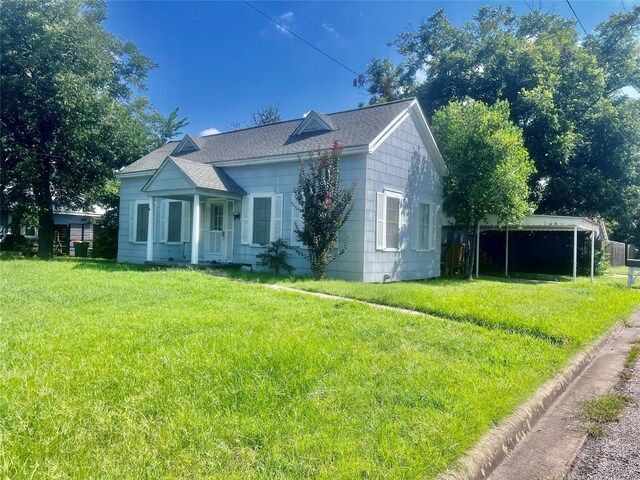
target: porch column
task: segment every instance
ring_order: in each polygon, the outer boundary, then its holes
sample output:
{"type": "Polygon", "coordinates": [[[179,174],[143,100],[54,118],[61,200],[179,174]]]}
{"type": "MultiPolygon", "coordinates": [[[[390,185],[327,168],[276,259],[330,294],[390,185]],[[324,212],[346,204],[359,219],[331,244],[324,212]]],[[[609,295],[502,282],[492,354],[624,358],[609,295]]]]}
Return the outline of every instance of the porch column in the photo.
{"type": "Polygon", "coordinates": [[[154,197],[149,197],[149,210],[148,221],[147,242],[146,261],[153,261],[153,251],[155,223],[155,211],[154,207],[155,201],[154,197]]]}
{"type": "Polygon", "coordinates": [[[505,277],[508,277],[509,251],[509,227],[510,226],[506,225],[506,243],[505,264],[505,277]]]}
{"type": "Polygon", "coordinates": [[[578,236],[577,225],[574,229],[573,253],[573,281],[576,281],[577,277],[577,240],[578,236]]]}
{"type": "Polygon", "coordinates": [[[591,236],[591,282],[595,281],[594,280],[594,267],[595,267],[594,263],[595,257],[594,259],[595,247],[595,231],[592,231],[591,236]]]}
{"type": "Polygon", "coordinates": [[[191,248],[191,264],[198,264],[199,245],[199,241],[200,209],[200,199],[199,194],[194,194],[193,201],[192,229],[191,248]]]}

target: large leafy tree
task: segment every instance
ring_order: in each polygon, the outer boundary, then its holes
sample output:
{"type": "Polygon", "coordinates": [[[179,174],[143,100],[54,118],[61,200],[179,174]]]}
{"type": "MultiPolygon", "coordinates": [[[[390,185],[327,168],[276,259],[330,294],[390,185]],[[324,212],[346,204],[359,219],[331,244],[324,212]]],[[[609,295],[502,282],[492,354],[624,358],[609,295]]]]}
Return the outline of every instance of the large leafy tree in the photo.
{"type": "Polygon", "coordinates": [[[433,119],[434,132],[440,142],[443,155],[448,167],[448,175],[445,179],[444,192],[444,209],[466,228],[468,241],[466,252],[467,273],[470,278],[473,268],[477,226],[490,214],[496,214],[503,223],[514,223],[522,219],[529,209],[528,200],[529,191],[528,180],[535,170],[533,164],[523,143],[522,130],[511,122],[508,103],[500,100],[490,107],[479,101],[470,100],[462,102],[453,102],[437,111],[433,119]]]}
{"type": "Polygon", "coordinates": [[[622,240],[640,240],[640,227],[636,219],[640,216],[640,204],[637,200],[640,186],[640,126],[633,116],[639,107],[640,100],[621,94],[621,87],[640,87],[640,6],[627,13],[613,15],[591,34],[581,39],[574,22],[555,14],[538,11],[517,15],[511,9],[483,7],[471,20],[460,27],[451,23],[443,10],[439,10],[414,29],[400,34],[393,42],[403,59],[398,67],[376,60],[370,64],[366,83],[373,103],[416,94],[428,116],[450,102],[471,98],[490,104],[503,100],[510,102],[510,120],[523,129],[524,143],[538,171],[530,180],[531,199],[542,213],[602,216],[613,225],[622,240]]]}
{"type": "Polygon", "coordinates": [[[301,212],[302,225],[294,224],[294,231],[299,241],[308,248],[306,252],[300,250],[300,254],[308,259],[312,271],[316,279],[323,279],[328,265],[346,251],[346,245],[341,248],[336,248],[338,230],[344,225],[351,212],[356,187],[355,183],[349,188],[342,185],[340,175],[340,160],[342,152],[342,146],[336,141],[330,150],[318,152],[317,156],[311,155],[308,162],[310,168],[306,170],[303,162],[300,167],[298,184],[294,191],[294,195],[297,205],[293,206],[301,212]]]}
{"type": "MultiPolygon", "coordinates": [[[[146,99],[134,97],[134,90],[143,89],[147,73],[155,64],[139,52],[135,45],[106,31],[101,24],[106,18],[106,2],[98,0],[39,1],[4,1],[0,10],[0,68],[2,95],[0,122],[2,148],[0,190],[2,206],[30,212],[38,218],[39,232],[39,255],[44,258],[51,258],[53,246],[53,208],[82,208],[87,206],[88,192],[99,187],[112,177],[113,171],[144,154],[157,140],[146,99]]],[[[164,122],[155,115],[158,133],[164,122]]],[[[176,113],[173,125],[180,125],[176,113]]]]}

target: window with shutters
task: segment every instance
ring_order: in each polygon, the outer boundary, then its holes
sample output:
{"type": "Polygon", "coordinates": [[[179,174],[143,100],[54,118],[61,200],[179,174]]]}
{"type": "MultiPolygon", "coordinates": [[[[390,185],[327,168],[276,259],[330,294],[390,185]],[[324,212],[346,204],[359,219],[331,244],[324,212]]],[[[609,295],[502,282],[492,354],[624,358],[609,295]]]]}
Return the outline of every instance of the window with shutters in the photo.
{"type": "Polygon", "coordinates": [[[384,193],[377,193],[377,212],[376,235],[376,248],[379,250],[400,250],[400,229],[402,216],[401,211],[402,195],[399,193],[385,190],[384,193]]]}
{"type": "Polygon", "coordinates": [[[283,194],[256,194],[243,197],[241,220],[242,220],[241,243],[247,245],[264,245],[282,238],[283,210],[283,194]]]}
{"type": "Polygon", "coordinates": [[[260,245],[264,245],[270,242],[271,222],[271,208],[272,201],[271,197],[260,197],[254,198],[253,213],[253,236],[252,243],[260,245]]]}
{"type": "Polygon", "coordinates": [[[130,204],[129,233],[129,241],[137,243],[146,243],[148,239],[149,204],[149,201],[135,201],[130,204]]]}

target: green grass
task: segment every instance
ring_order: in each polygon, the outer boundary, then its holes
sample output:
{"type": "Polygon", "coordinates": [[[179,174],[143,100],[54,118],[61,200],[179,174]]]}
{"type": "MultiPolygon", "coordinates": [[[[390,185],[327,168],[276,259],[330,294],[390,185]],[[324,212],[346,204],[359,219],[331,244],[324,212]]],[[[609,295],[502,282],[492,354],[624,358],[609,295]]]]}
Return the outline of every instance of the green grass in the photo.
{"type": "Polygon", "coordinates": [[[637,360],[640,353],[640,343],[639,345],[637,341],[631,348],[626,358],[625,363],[625,368],[629,369],[633,367],[635,364],[637,360]]]}
{"type": "MultiPolygon", "coordinates": [[[[431,478],[451,466],[483,434],[530,396],[540,384],[562,368],[574,352],[572,347],[545,338],[435,318],[401,314],[351,302],[327,300],[219,278],[196,271],[154,270],[91,260],[70,261],[0,260],[0,478],[431,478]]],[[[498,282],[440,281],[408,284],[418,290],[420,299],[433,289],[432,297],[451,296],[458,287],[465,305],[473,308],[471,289],[497,295],[498,282]]],[[[405,294],[400,285],[373,285],[372,292],[405,294]]],[[[520,300],[515,291],[502,299],[505,311],[520,300]]],[[[580,284],[574,298],[588,296],[580,284]]],[[[611,297],[618,305],[617,287],[611,286],[611,297]]],[[[615,305],[616,316],[625,310],[615,305]]]]}
{"type": "Polygon", "coordinates": [[[597,397],[584,401],[581,406],[582,410],[581,417],[588,422],[582,428],[589,435],[596,438],[601,438],[607,434],[606,424],[618,421],[621,414],[625,407],[632,401],[631,397],[622,394],[614,393],[607,393],[597,397]]]}
{"type": "Polygon", "coordinates": [[[606,270],[605,274],[608,275],[628,275],[629,268],[625,266],[621,266],[623,267],[610,267],[606,270]]]}
{"type": "Polygon", "coordinates": [[[241,274],[249,279],[287,284],[300,289],[342,296],[379,304],[419,311],[456,321],[477,324],[490,328],[537,336],[555,342],[569,344],[575,351],[593,341],[613,326],[616,322],[627,318],[632,311],[640,305],[640,288],[628,289],[624,280],[605,278],[592,283],[582,278],[576,282],[550,283],[535,283],[494,279],[469,280],[457,279],[436,279],[418,282],[401,282],[385,284],[367,284],[355,282],[335,281],[318,282],[306,279],[290,279],[268,275],[261,279],[259,274],[241,274]]]}

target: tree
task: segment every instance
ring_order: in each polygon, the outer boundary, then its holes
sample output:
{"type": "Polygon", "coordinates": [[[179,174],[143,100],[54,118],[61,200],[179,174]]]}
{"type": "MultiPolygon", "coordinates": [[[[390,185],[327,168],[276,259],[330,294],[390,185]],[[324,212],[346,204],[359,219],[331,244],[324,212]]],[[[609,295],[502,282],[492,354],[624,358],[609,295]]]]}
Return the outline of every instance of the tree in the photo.
{"type": "Polygon", "coordinates": [[[509,101],[510,119],[523,130],[524,143],[536,167],[536,173],[529,178],[530,198],[539,213],[602,216],[614,227],[613,235],[622,240],[632,241],[640,211],[636,192],[640,187],[640,126],[629,113],[638,109],[639,100],[620,94],[621,87],[637,87],[640,82],[640,6],[627,13],[613,15],[592,33],[581,40],[575,21],[538,10],[517,16],[511,8],[482,7],[472,20],[460,26],[451,23],[443,10],[439,10],[413,30],[399,34],[393,42],[403,59],[399,67],[385,66],[383,75],[379,75],[380,60],[372,62],[368,71],[367,87],[375,103],[388,86],[401,85],[391,91],[402,96],[416,95],[428,117],[450,102],[471,98],[491,105],[500,100],[509,101]]]}
{"type": "Polygon", "coordinates": [[[249,126],[252,127],[265,125],[280,122],[281,120],[280,108],[277,106],[266,106],[251,112],[251,120],[249,126]]]}
{"type": "MultiPolygon", "coordinates": [[[[105,1],[97,0],[42,1],[26,0],[13,2],[3,2],[0,12],[0,79],[3,94],[0,117],[2,156],[0,160],[0,197],[4,208],[17,206],[38,216],[39,230],[39,256],[50,259],[53,252],[53,208],[87,208],[87,193],[113,177],[114,170],[138,158],[148,151],[155,138],[149,125],[146,100],[134,97],[132,88],[143,89],[147,72],[156,65],[139,51],[135,45],[108,32],[102,26],[107,10],[105,1]]],[[[175,126],[184,121],[168,120],[175,126]]]]}
{"type": "Polygon", "coordinates": [[[293,206],[301,212],[302,225],[295,224],[294,229],[298,240],[307,247],[307,251],[300,250],[299,253],[308,260],[315,279],[323,279],[328,265],[346,251],[346,246],[336,249],[337,231],[343,226],[351,213],[356,186],[355,182],[349,189],[341,185],[340,172],[340,159],[342,152],[342,146],[336,141],[330,150],[318,152],[317,157],[310,155],[309,160],[309,171],[305,169],[304,162],[300,165],[298,186],[294,189],[294,195],[297,205],[293,206]]]}
{"type": "Polygon", "coordinates": [[[179,107],[177,107],[172,111],[171,111],[168,117],[165,117],[153,108],[148,117],[147,123],[150,127],[152,138],[150,144],[150,150],[153,149],[158,148],[177,136],[182,135],[182,129],[189,124],[188,118],[184,117],[178,120],[179,111],[179,107]]]}
{"type": "Polygon", "coordinates": [[[499,100],[492,107],[473,99],[462,102],[453,102],[437,111],[433,119],[433,128],[448,167],[448,175],[445,179],[444,190],[444,210],[455,219],[457,224],[465,226],[467,234],[466,257],[467,274],[471,279],[475,254],[476,234],[479,223],[489,215],[494,213],[502,223],[518,223],[530,209],[527,200],[529,194],[528,179],[536,171],[523,143],[522,130],[511,122],[508,102],[499,100]]]}

